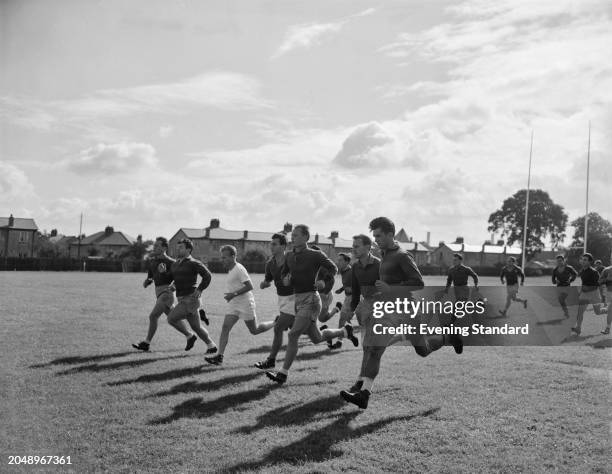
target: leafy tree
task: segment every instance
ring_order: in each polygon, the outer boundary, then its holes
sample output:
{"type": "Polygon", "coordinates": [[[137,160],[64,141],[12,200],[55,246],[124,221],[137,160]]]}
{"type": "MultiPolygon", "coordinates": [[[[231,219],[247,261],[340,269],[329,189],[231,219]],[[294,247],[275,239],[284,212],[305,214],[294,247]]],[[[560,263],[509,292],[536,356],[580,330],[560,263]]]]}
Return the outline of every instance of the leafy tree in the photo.
{"type": "MultiPolygon", "coordinates": [[[[597,213],[592,211],[588,216],[587,251],[592,254],[595,259],[601,259],[605,265],[610,265],[610,261],[612,250],[612,224],[597,213]]],[[[585,220],[583,216],[572,221],[570,225],[576,229],[573,236],[571,256],[573,260],[583,253],[584,241],[584,226],[585,220]]]]}
{"type": "Polygon", "coordinates": [[[259,249],[252,249],[247,251],[244,255],[242,259],[243,262],[254,263],[261,263],[267,261],[267,256],[263,250],[259,249]]]}
{"type": "MultiPolygon", "coordinates": [[[[527,227],[526,258],[530,259],[543,249],[545,245],[542,239],[548,237],[553,248],[557,247],[565,238],[565,229],[568,217],[562,206],[555,204],[544,189],[530,190],[527,227]]],[[[502,207],[490,215],[488,232],[502,232],[510,246],[517,242],[522,245],[524,232],[526,189],[518,191],[503,202],[502,207]]]]}
{"type": "Polygon", "coordinates": [[[128,258],[140,261],[142,260],[147,252],[148,247],[153,244],[152,240],[143,241],[141,235],[138,235],[137,241],[132,244],[121,254],[121,258],[128,258]]]}

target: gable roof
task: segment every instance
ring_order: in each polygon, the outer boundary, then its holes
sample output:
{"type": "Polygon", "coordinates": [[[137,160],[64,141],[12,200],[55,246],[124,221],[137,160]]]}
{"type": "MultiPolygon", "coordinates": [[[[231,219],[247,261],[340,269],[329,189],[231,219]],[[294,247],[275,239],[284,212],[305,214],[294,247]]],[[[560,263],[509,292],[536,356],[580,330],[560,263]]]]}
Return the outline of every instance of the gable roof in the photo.
{"type": "MultiPolygon", "coordinates": [[[[33,219],[29,218],[14,218],[13,226],[9,227],[12,229],[37,231],[38,227],[33,219]]],[[[9,221],[9,217],[0,217],[0,227],[8,227],[9,221]]]]}
{"type": "Polygon", "coordinates": [[[193,239],[202,238],[204,237],[206,232],[205,229],[189,228],[180,228],[178,232],[182,231],[185,235],[188,238],[193,239]]]}
{"type": "Polygon", "coordinates": [[[115,245],[120,246],[130,245],[136,242],[136,239],[120,231],[117,231],[112,234],[98,242],[99,245],[111,246],[115,245]]]}
{"type": "Polygon", "coordinates": [[[85,237],[85,238],[81,240],[81,245],[89,245],[95,243],[96,243],[106,236],[104,231],[100,231],[85,237]]]}
{"type": "Polygon", "coordinates": [[[396,241],[401,242],[409,242],[409,239],[404,229],[402,227],[399,232],[394,237],[396,241]]]}

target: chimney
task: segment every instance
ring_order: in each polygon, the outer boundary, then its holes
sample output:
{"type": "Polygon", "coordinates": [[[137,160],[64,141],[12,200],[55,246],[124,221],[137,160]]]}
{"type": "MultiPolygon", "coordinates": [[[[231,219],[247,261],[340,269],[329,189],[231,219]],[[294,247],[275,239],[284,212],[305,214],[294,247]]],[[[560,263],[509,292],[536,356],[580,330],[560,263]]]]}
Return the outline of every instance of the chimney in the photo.
{"type": "Polygon", "coordinates": [[[429,247],[430,244],[431,232],[429,231],[428,230],[427,235],[426,242],[429,247]]]}
{"type": "Polygon", "coordinates": [[[142,244],[142,236],[140,233],[137,237],[137,243],[142,244]]]}
{"type": "Polygon", "coordinates": [[[114,228],[110,225],[106,227],[104,231],[105,235],[108,236],[112,235],[114,232],[114,228]]]}
{"type": "Polygon", "coordinates": [[[317,234],[315,234],[315,238],[314,243],[317,244],[319,243],[319,235],[317,234]]]}
{"type": "Polygon", "coordinates": [[[284,224],[283,231],[284,233],[289,234],[291,233],[293,229],[293,225],[291,223],[287,222],[284,224]]]}
{"type": "Polygon", "coordinates": [[[456,239],[455,243],[458,244],[463,244],[464,242],[464,238],[460,236],[459,235],[456,239]]]}
{"type": "Polygon", "coordinates": [[[248,236],[248,230],[244,230],[243,235],[243,239],[246,240],[247,240],[248,236]]]}
{"type": "Polygon", "coordinates": [[[220,226],[220,221],[218,218],[215,218],[211,219],[209,227],[211,229],[219,228],[220,226]]]}
{"type": "Polygon", "coordinates": [[[443,247],[441,246],[445,245],[445,242],[443,241],[439,241],[439,247],[443,247]]]}
{"type": "Polygon", "coordinates": [[[13,227],[14,225],[14,218],[12,214],[10,214],[8,221],[8,225],[9,227],[13,227]]]}
{"type": "Polygon", "coordinates": [[[461,252],[464,252],[465,246],[465,245],[462,241],[461,243],[461,252]]]}
{"type": "Polygon", "coordinates": [[[491,237],[490,240],[492,246],[495,241],[495,234],[493,233],[491,233],[491,237]]]}
{"type": "Polygon", "coordinates": [[[411,235],[408,240],[409,243],[412,243],[413,242],[413,238],[411,235]]]}

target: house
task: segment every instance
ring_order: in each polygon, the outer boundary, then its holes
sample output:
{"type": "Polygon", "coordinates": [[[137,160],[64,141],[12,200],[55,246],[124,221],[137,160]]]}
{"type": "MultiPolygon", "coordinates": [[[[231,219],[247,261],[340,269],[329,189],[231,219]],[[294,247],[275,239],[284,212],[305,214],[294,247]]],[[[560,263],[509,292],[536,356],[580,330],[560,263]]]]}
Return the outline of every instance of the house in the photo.
{"type": "MultiPolygon", "coordinates": [[[[181,228],[169,239],[169,255],[176,255],[176,249],[178,241],[186,237],[193,241],[194,248],[191,254],[196,258],[208,262],[220,260],[220,248],[226,245],[233,245],[238,250],[238,258],[242,259],[248,252],[257,252],[267,257],[271,255],[269,246],[272,235],[278,232],[284,232],[287,236],[289,242],[291,238],[292,224],[286,223],[281,230],[263,232],[246,230],[230,230],[220,227],[220,219],[213,218],[207,228],[181,228]]],[[[333,260],[340,252],[350,252],[352,248],[352,240],[341,239],[335,230],[329,237],[324,237],[318,234],[313,234],[309,243],[318,245],[333,260]]]]}
{"type": "Polygon", "coordinates": [[[34,256],[34,244],[38,228],[34,220],[30,218],[15,218],[12,214],[8,217],[0,217],[0,257],[30,257],[34,256]]]}
{"type": "Polygon", "coordinates": [[[408,236],[403,227],[394,237],[402,249],[411,253],[415,259],[417,266],[421,266],[430,264],[430,250],[426,243],[413,241],[413,238],[408,236]]]}
{"type": "Polygon", "coordinates": [[[481,245],[475,245],[465,244],[462,237],[458,237],[454,243],[450,243],[440,242],[438,247],[432,250],[430,257],[432,264],[440,266],[444,272],[453,265],[453,254],[458,253],[462,254],[464,258],[463,262],[466,266],[475,267],[486,267],[493,268],[501,266],[506,263],[508,256],[514,256],[519,262],[522,254],[521,248],[505,246],[503,241],[498,241],[496,245],[492,245],[490,241],[486,241],[481,245]]]}
{"type": "Polygon", "coordinates": [[[98,232],[85,237],[79,243],[78,239],[69,243],[69,253],[72,258],[90,256],[115,257],[119,256],[128,250],[128,248],[138,240],[120,231],[115,231],[113,227],[107,226],[104,231],[98,232]]]}

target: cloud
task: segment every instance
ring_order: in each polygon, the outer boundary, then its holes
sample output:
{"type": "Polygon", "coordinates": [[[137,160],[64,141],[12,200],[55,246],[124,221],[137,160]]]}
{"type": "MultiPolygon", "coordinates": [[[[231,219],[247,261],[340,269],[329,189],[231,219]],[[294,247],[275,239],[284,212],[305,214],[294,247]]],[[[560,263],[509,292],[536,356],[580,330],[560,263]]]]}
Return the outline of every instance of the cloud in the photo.
{"type": "MultiPolygon", "coordinates": [[[[400,137],[384,125],[377,122],[371,122],[356,127],[344,141],[340,150],[334,158],[333,163],[341,167],[355,170],[365,168],[380,168],[390,166],[408,166],[419,169],[423,164],[420,151],[421,145],[418,138],[413,135],[400,137]]],[[[393,128],[393,123],[388,124],[393,128]]]]}
{"type": "Polygon", "coordinates": [[[159,128],[159,136],[164,139],[169,137],[170,136],[174,133],[174,127],[170,125],[164,125],[159,128]]]}
{"type": "Polygon", "coordinates": [[[65,160],[62,164],[74,173],[84,175],[117,175],[135,172],[144,167],[156,167],[158,163],[155,153],[154,147],[148,144],[140,143],[119,143],[117,144],[99,144],[81,151],[78,157],[65,160]]]}
{"type": "Polygon", "coordinates": [[[352,20],[358,18],[367,16],[375,12],[375,8],[370,8],[363,11],[332,22],[324,23],[308,23],[293,25],[289,27],[281,44],[271,59],[277,59],[285,54],[298,49],[307,49],[319,45],[326,39],[340,32],[343,27],[352,20]]]}
{"type": "Polygon", "coordinates": [[[7,203],[15,199],[21,199],[33,195],[33,187],[26,174],[21,169],[16,166],[0,160],[0,203],[7,203]]]}
{"type": "Polygon", "coordinates": [[[46,131],[62,128],[95,129],[101,120],[146,113],[165,113],[180,114],[204,107],[232,111],[267,109],[272,107],[272,103],[264,99],[260,93],[260,82],[254,78],[243,74],[218,71],[203,74],[177,82],[145,85],[120,89],[103,89],[81,98],[61,100],[40,100],[23,96],[10,96],[0,97],[0,118],[23,127],[46,131]]]}

